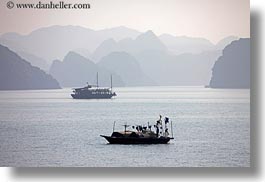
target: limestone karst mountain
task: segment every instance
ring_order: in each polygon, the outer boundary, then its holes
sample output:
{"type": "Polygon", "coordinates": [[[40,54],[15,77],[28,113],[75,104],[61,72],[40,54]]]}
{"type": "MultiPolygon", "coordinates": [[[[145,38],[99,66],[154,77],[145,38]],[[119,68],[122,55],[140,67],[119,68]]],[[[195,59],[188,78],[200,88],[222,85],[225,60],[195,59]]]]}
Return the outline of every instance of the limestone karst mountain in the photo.
{"type": "Polygon", "coordinates": [[[240,39],[232,42],[232,43],[225,47],[222,54],[215,63],[212,70],[212,77],[209,86],[213,88],[250,88],[250,39],[248,38],[242,38],[240,39]]]}
{"type": "Polygon", "coordinates": [[[100,67],[93,62],[82,56],[74,52],[70,52],[64,57],[63,61],[55,60],[54,60],[52,65],[50,69],[50,74],[54,76],[59,82],[63,87],[78,87],[83,86],[87,83],[95,85],[96,83],[96,79],[97,71],[99,74],[99,80],[100,86],[110,86],[110,75],[114,76],[113,77],[113,86],[124,86],[124,84],[121,78],[116,73],[112,72],[100,67]]]}
{"type": "Polygon", "coordinates": [[[0,46],[0,90],[17,90],[40,89],[58,89],[60,88],[59,84],[52,76],[47,74],[42,70],[38,68],[33,66],[28,62],[6,47],[1,45],[0,46]]]}

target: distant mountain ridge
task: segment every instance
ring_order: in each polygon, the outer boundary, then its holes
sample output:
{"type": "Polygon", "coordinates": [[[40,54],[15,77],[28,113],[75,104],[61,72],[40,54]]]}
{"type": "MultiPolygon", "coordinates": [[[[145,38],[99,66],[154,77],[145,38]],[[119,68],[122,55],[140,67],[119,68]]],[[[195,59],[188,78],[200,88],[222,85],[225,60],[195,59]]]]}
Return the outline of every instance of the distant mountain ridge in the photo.
{"type": "Polygon", "coordinates": [[[10,33],[4,34],[0,37],[0,41],[3,45],[7,46],[12,50],[16,52],[25,52],[33,54],[46,60],[50,63],[55,59],[62,59],[68,52],[73,50],[82,48],[92,52],[105,40],[111,38],[118,40],[125,38],[129,36],[133,38],[141,34],[138,31],[124,27],[116,27],[109,29],[105,29],[96,31],[94,30],[78,26],[72,26],[70,25],[66,26],[62,26],[56,25],[54,26],[41,28],[34,31],[27,35],[22,35],[14,33],[10,33]]]}
{"type": "MultiPolygon", "coordinates": [[[[24,52],[46,60],[49,65],[52,63],[52,60],[58,59],[62,60],[69,51],[86,50],[92,54],[103,42],[109,39],[113,39],[116,43],[117,41],[123,49],[115,50],[116,51],[125,51],[130,50],[136,52],[139,50],[137,45],[141,42],[143,46],[139,47],[140,48],[145,48],[144,43],[146,41],[141,41],[141,35],[149,32],[143,33],[133,29],[122,26],[100,30],[94,30],[78,26],[70,26],[72,25],[64,26],[56,25],[48,27],[40,28],[26,35],[22,35],[15,33],[7,33],[0,36],[0,43],[8,47],[13,51],[18,52],[24,52]],[[138,42],[134,44],[131,42],[138,42]],[[139,40],[136,40],[137,36],[139,40]]],[[[213,45],[208,39],[179,36],[174,36],[167,34],[162,34],[164,35],[157,36],[163,45],[171,52],[177,55],[185,53],[191,53],[198,54],[202,52],[220,49],[226,45],[213,45]]],[[[107,55],[107,54],[99,56],[102,57],[107,55]]],[[[153,35],[150,31],[149,35],[153,35]]],[[[93,58],[92,56],[87,58],[93,58]]],[[[145,35],[144,37],[149,37],[145,35]]]]}
{"type": "Polygon", "coordinates": [[[15,53],[8,49],[7,47],[0,45],[0,90],[18,90],[41,89],[59,89],[60,87],[59,83],[50,75],[46,74],[45,72],[38,68],[33,66],[28,62],[24,60],[15,53]]]}
{"type": "Polygon", "coordinates": [[[94,60],[99,60],[103,57],[113,52],[126,52],[132,55],[134,55],[140,52],[153,50],[154,51],[165,51],[168,49],[167,48],[161,41],[153,32],[149,30],[149,31],[146,32],[141,34],[134,39],[127,38],[117,42],[113,39],[109,39],[102,42],[102,43],[95,51],[93,55],[94,60]]]}

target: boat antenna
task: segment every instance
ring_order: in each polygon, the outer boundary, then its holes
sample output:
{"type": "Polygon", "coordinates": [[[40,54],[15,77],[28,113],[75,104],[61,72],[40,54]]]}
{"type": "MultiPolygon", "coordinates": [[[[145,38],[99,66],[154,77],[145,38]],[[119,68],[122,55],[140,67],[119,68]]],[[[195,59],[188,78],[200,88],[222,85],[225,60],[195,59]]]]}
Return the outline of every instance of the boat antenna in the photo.
{"type": "Polygon", "coordinates": [[[97,89],[98,87],[98,71],[97,73],[97,89]]]}
{"type": "Polygon", "coordinates": [[[112,90],[112,73],[111,75],[111,92],[112,90]]]}
{"type": "Polygon", "coordinates": [[[116,121],[114,121],[113,126],[113,133],[115,130],[115,125],[116,121]]]}
{"type": "Polygon", "coordinates": [[[124,126],[124,130],[125,134],[126,132],[127,127],[131,126],[126,124],[128,123],[126,123],[122,126],[124,126]]]}

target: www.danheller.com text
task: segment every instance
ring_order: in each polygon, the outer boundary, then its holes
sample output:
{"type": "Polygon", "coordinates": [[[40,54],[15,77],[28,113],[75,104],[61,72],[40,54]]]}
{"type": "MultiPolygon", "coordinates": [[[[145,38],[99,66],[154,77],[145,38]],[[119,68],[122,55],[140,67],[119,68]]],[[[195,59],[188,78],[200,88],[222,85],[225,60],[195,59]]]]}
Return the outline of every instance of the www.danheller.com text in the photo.
{"type": "Polygon", "coordinates": [[[91,7],[92,6],[88,3],[67,3],[63,1],[55,2],[51,1],[47,2],[38,1],[37,3],[32,3],[18,2],[8,1],[6,4],[7,8],[10,9],[16,8],[19,9],[90,9],[91,7]]]}

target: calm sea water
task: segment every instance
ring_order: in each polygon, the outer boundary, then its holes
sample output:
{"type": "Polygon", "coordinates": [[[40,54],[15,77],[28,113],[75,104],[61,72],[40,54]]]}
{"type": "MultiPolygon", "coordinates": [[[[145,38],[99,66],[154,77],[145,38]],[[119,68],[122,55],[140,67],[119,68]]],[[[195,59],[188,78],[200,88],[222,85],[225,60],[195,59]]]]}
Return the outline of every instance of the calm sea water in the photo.
{"type": "Polygon", "coordinates": [[[170,167],[225,166],[250,166],[250,105],[249,90],[213,89],[198,87],[139,87],[137,88],[114,88],[118,95],[115,99],[107,100],[74,100],[70,97],[71,89],[31,91],[0,91],[0,166],[106,166],[159,167],[170,167]],[[109,145],[99,134],[111,135],[113,122],[116,121],[116,130],[123,129],[122,124],[138,124],[155,123],[160,114],[169,117],[173,122],[174,139],[169,144],[155,145],[109,145]]]}

